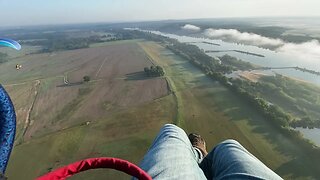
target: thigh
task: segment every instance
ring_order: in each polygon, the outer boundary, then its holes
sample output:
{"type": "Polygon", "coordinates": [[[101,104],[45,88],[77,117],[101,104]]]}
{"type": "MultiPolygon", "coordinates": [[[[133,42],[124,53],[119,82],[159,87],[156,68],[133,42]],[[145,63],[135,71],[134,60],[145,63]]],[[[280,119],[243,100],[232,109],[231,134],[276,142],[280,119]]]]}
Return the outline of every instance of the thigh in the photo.
{"type": "Polygon", "coordinates": [[[151,147],[143,159],[140,166],[143,169],[154,179],[191,179],[195,180],[200,179],[206,179],[203,172],[199,167],[198,162],[199,158],[197,152],[193,148],[185,132],[180,128],[174,125],[170,124],[166,124],[161,130],[159,134],[154,141],[151,147]]]}
{"type": "Polygon", "coordinates": [[[281,179],[281,177],[279,176],[265,165],[253,155],[244,148],[241,144],[234,140],[226,140],[215,147],[204,159],[201,163],[200,166],[203,170],[205,174],[208,179],[281,179]]]}

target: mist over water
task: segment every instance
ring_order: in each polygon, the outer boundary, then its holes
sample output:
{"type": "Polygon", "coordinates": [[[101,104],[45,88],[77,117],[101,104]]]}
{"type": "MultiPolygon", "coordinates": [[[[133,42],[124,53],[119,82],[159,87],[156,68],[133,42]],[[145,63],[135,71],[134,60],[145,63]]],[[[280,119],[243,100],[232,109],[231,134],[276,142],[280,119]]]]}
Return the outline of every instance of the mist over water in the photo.
{"type": "Polygon", "coordinates": [[[312,62],[316,63],[320,62],[320,44],[318,40],[313,40],[311,41],[299,44],[291,43],[286,43],[282,46],[278,48],[277,47],[277,51],[283,52],[287,54],[291,54],[292,55],[297,56],[298,59],[301,59],[308,63],[312,63],[312,62]]]}
{"type": "Polygon", "coordinates": [[[199,27],[194,25],[188,24],[187,24],[183,26],[182,25],[181,29],[193,31],[199,31],[202,29],[199,27]]]}
{"type": "MultiPolygon", "coordinates": [[[[211,50],[218,51],[213,53],[209,53],[207,54],[213,57],[219,57],[228,54],[248,62],[258,65],[266,67],[296,67],[296,66],[313,70],[320,72],[320,59],[317,58],[319,55],[317,48],[319,48],[320,46],[317,41],[313,41],[299,44],[291,43],[285,43],[275,51],[273,50],[262,48],[252,45],[247,45],[240,43],[232,43],[224,41],[219,39],[208,38],[202,37],[202,38],[187,36],[179,36],[179,35],[163,33],[158,31],[150,31],[153,33],[176,39],[183,42],[191,43],[206,51],[211,50]],[[265,56],[264,58],[245,54],[227,50],[237,50],[254,53],[260,54],[265,56]],[[210,44],[202,43],[203,41],[213,43],[221,45],[219,46],[215,46],[210,44]],[[312,53],[308,54],[303,49],[307,49],[312,53]]],[[[266,70],[269,72],[262,72],[269,74],[279,73],[287,76],[305,81],[315,84],[320,85],[320,76],[313,74],[293,69],[274,69],[272,70],[266,70]]],[[[202,33],[201,31],[198,33],[202,33]]]]}
{"type": "MultiPolygon", "coordinates": [[[[180,28],[182,29],[192,31],[198,31],[207,37],[211,39],[217,39],[225,41],[247,45],[256,46],[264,48],[269,49],[276,52],[280,52],[296,58],[297,61],[301,61],[303,63],[309,64],[308,68],[312,67],[312,63],[316,66],[320,65],[320,43],[318,40],[314,39],[310,41],[302,43],[294,43],[286,42],[279,38],[276,39],[263,36],[258,34],[246,32],[241,32],[236,29],[217,29],[209,28],[202,31],[200,27],[190,24],[186,24],[180,28]]],[[[317,70],[318,72],[319,68],[313,66],[312,70],[317,70]]]]}
{"type": "Polygon", "coordinates": [[[204,31],[204,35],[211,38],[224,40],[231,41],[239,43],[241,43],[249,45],[253,45],[268,48],[277,48],[284,45],[285,43],[280,39],[274,39],[262,36],[257,34],[245,32],[241,32],[235,29],[213,29],[209,28],[211,29],[207,29],[204,31]]]}
{"type": "Polygon", "coordinates": [[[220,39],[240,43],[262,47],[272,49],[278,52],[282,52],[288,54],[297,56],[297,58],[302,59],[309,62],[316,61],[320,61],[320,44],[318,40],[313,40],[299,44],[295,43],[289,43],[284,41],[280,39],[275,39],[262,36],[257,34],[245,32],[241,32],[235,29],[207,29],[203,32],[208,38],[220,39]]]}
{"type": "MultiPolygon", "coordinates": [[[[315,63],[316,66],[320,61],[320,45],[319,41],[315,39],[307,42],[301,43],[294,43],[286,42],[283,40],[278,38],[276,39],[267,37],[257,34],[246,32],[241,32],[236,29],[214,29],[211,28],[203,30],[202,34],[211,39],[217,39],[237,43],[248,45],[256,46],[268,49],[286,54],[291,56],[295,56],[299,60],[305,63],[310,64],[315,63]]],[[[192,31],[201,31],[200,27],[191,24],[187,24],[183,26],[182,25],[181,29],[192,31]]],[[[313,70],[318,69],[316,68],[312,68],[313,70]]]]}

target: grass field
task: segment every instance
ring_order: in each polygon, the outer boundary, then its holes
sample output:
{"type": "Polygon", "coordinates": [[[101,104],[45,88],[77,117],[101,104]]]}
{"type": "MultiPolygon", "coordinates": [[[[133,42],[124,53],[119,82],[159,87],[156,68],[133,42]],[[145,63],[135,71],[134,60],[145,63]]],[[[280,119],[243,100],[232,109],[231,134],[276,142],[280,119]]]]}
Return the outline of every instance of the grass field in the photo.
{"type": "MultiPolygon", "coordinates": [[[[166,123],[176,123],[182,127],[188,132],[199,132],[207,141],[208,151],[220,141],[230,138],[238,140],[251,152],[279,174],[289,179],[302,179],[319,177],[319,166],[317,161],[309,158],[298,145],[293,144],[290,139],[282,135],[249,106],[220,84],[211,80],[185,60],[178,57],[160,45],[153,42],[138,40],[131,40],[99,44],[95,44],[92,48],[48,54],[31,55],[21,58],[17,58],[0,66],[0,80],[5,86],[12,98],[18,114],[18,136],[9,164],[7,175],[10,179],[31,179],[61,166],[84,158],[104,156],[119,157],[138,164],[162,125],[166,123]],[[166,74],[164,78],[143,78],[135,75],[154,62],[165,69],[166,74]],[[83,75],[89,75],[93,79],[88,83],[81,83],[83,75]],[[22,63],[24,68],[20,71],[10,67],[17,63],[22,63]],[[68,79],[70,86],[64,86],[64,78],[68,79]],[[28,111],[31,107],[29,122],[27,119],[28,111]],[[172,93],[168,92],[167,81],[170,86],[172,93]]],[[[110,170],[96,170],[77,175],[72,179],[101,179],[105,178],[120,179],[130,179],[127,175],[110,170]]]]}
{"type": "Polygon", "coordinates": [[[284,136],[280,133],[270,124],[247,104],[234,94],[218,83],[213,81],[207,77],[198,69],[194,67],[188,62],[177,57],[161,46],[155,43],[149,42],[142,45],[146,52],[158,63],[165,67],[167,77],[171,79],[175,85],[179,103],[184,107],[180,108],[180,113],[183,118],[182,126],[189,132],[199,132],[205,137],[209,149],[221,141],[230,138],[238,140],[241,144],[271,168],[284,177],[291,179],[298,179],[315,178],[319,176],[318,171],[318,166],[313,166],[317,161],[308,157],[301,148],[290,139],[284,136]]]}
{"type": "Polygon", "coordinates": [[[271,88],[265,88],[258,91],[262,96],[262,97],[275,104],[276,104],[295,117],[302,118],[308,116],[313,120],[320,120],[320,87],[312,84],[294,80],[287,77],[278,76],[274,77],[262,77],[260,81],[267,84],[271,88]]]}

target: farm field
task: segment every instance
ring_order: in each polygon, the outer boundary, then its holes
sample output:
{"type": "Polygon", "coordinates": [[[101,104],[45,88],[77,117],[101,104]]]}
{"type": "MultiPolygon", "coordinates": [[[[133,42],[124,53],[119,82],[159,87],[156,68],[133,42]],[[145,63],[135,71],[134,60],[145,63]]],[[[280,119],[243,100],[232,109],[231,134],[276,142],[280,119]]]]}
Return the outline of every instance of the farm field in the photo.
{"type": "MultiPolygon", "coordinates": [[[[0,74],[1,80],[11,96],[17,112],[17,133],[15,146],[13,150],[7,172],[10,179],[32,179],[53,169],[83,158],[105,156],[119,157],[138,163],[149,146],[157,132],[163,124],[170,122],[174,116],[174,103],[168,89],[165,79],[161,78],[147,78],[140,75],[144,67],[152,65],[135,40],[126,43],[112,44],[107,46],[48,54],[31,55],[13,60],[1,66],[0,74]],[[13,65],[17,63],[22,64],[24,68],[20,71],[16,71],[13,65]],[[92,80],[84,84],[82,78],[86,75],[90,76],[92,80]],[[63,84],[66,78],[70,85],[63,84]],[[16,173],[16,169],[20,169],[20,173],[16,173]]],[[[111,177],[116,172],[110,171],[103,171],[101,176],[111,177]]],[[[129,176],[118,173],[119,178],[126,178],[129,176]]]]}
{"type": "MultiPolygon", "coordinates": [[[[30,55],[17,58],[0,66],[0,80],[11,95],[17,111],[18,125],[16,141],[7,172],[7,176],[11,179],[32,179],[56,168],[83,158],[106,156],[118,157],[138,164],[149,147],[162,125],[166,123],[174,123],[182,127],[188,132],[198,132],[206,139],[208,150],[221,141],[230,138],[235,139],[242,143],[246,148],[283,177],[290,179],[302,179],[319,177],[318,162],[312,159],[289,138],[280,133],[248,105],[223,86],[207,77],[198,69],[185,60],[180,58],[159,44],[152,42],[139,40],[113,42],[93,45],[91,48],[47,54],[30,55]],[[147,78],[142,75],[143,68],[155,64],[162,66],[167,74],[162,78],[147,78]],[[23,64],[22,71],[16,71],[14,67],[16,63],[23,64]],[[85,75],[91,76],[91,81],[83,84],[82,80],[85,75]],[[21,173],[15,173],[18,168],[21,173]],[[66,80],[69,84],[65,85],[66,80]]],[[[127,175],[110,170],[95,170],[77,175],[73,179],[100,179],[110,177],[117,179],[130,179],[127,175]]]]}

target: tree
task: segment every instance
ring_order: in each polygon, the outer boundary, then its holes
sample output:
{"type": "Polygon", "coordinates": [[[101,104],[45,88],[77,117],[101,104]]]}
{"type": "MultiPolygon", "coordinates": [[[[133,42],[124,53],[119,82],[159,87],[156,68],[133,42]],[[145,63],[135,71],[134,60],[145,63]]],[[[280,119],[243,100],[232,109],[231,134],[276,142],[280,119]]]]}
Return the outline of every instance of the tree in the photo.
{"type": "Polygon", "coordinates": [[[87,75],[83,77],[84,82],[89,82],[91,78],[89,78],[91,77],[87,75]]]}
{"type": "Polygon", "coordinates": [[[145,67],[144,70],[144,72],[148,73],[150,70],[148,67],[145,67]]]}
{"type": "Polygon", "coordinates": [[[157,76],[164,76],[164,72],[162,67],[158,66],[156,66],[156,72],[157,76]]]}
{"type": "Polygon", "coordinates": [[[164,71],[162,67],[158,66],[151,66],[150,68],[146,67],[145,66],[144,71],[147,75],[147,76],[152,77],[157,77],[164,76],[164,71]]]}

